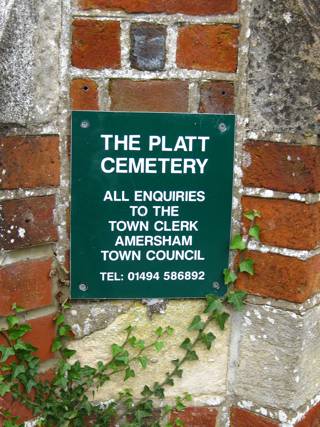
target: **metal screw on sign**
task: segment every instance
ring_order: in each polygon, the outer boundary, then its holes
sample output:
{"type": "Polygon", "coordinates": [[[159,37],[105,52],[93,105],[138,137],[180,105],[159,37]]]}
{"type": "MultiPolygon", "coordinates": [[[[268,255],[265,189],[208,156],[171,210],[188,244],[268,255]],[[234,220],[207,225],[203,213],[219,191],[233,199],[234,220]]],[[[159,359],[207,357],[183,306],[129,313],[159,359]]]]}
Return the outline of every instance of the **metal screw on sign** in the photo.
{"type": "Polygon", "coordinates": [[[79,289],[84,292],[86,292],[88,290],[88,286],[86,284],[82,283],[79,285],[79,289]]]}
{"type": "Polygon", "coordinates": [[[212,286],[214,290],[215,289],[220,289],[220,284],[217,282],[213,282],[212,286]]]}
{"type": "Polygon", "coordinates": [[[227,128],[225,124],[226,123],[220,123],[218,127],[220,132],[222,133],[226,132],[227,128]]]}
{"type": "Polygon", "coordinates": [[[85,129],[90,127],[90,125],[89,121],[85,120],[81,122],[80,127],[85,129]]]}

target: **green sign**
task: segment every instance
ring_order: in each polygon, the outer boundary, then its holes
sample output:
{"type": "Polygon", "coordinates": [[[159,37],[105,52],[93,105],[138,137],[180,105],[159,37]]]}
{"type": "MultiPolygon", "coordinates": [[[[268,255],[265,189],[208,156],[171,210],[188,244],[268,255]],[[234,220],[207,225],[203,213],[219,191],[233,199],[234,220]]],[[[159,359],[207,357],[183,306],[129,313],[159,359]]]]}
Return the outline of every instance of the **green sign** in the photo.
{"type": "Polygon", "coordinates": [[[230,233],[233,171],[234,125],[235,117],[230,115],[154,113],[72,112],[72,209],[71,232],[71,294],[73,299],[97,299],[202,297],[210,293],[221,295],[226,292],[221,271],[228,266],[228,252],[230,233]]]}

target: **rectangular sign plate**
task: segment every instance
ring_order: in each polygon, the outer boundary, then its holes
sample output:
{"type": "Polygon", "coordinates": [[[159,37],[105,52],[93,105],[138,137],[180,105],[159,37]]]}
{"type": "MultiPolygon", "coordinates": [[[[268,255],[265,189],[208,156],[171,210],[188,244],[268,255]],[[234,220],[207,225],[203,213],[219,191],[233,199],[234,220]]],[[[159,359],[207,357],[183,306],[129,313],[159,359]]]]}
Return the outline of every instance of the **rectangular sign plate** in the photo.
{"type": "Polygon", "coordinates": [[[231,115],[150,113],[85,112],[72,113],[72,181],[71,258],[71,294],[74,299],[172,298],[191,297],[203,297],[211,292],[220,295],[226,292],[221,271],[228,266],[228,252],[230,233],[233,171],[234,131],[235,116],[231,115]]]}

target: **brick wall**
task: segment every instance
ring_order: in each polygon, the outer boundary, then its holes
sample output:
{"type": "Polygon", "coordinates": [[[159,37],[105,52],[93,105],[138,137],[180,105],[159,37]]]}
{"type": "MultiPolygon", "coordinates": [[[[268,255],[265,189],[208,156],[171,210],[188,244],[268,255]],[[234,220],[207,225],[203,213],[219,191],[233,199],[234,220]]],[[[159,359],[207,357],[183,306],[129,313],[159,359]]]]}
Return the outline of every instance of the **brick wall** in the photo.
{"type": "MultiPolygon", "coordinates": [[[[59,287],[59,263],[68,266],[69,236],[69,192],[70,110],[237,113],[233,227],[238,230],[241,211],[254,208],[261,211],[261,243],[253,242],[248,253],[255,260],[256,276],[240,276],[238,286],[249,293],[246,310],[232,320],[229,350],[226,338],[218,354],[217,368],[228,365],[228,372],[208,379],[209,383],[219,383],[212,393],[197,394],[194,405],[178,416],[189,426],[249,427],[286,426],[320,426],[318,402],[320,366],[318,355],[320,348],[319,320],[320,258],[320,150],[316,126],[318,106],[313,98],[318,85],[310,86],[310,80],[318,82],[313,21],[316,5],[311,9],[305,0],[299,10],[293,1],[258,0],[254,6],[249,0],[101,0],[47,1],[48,15],[41,11],[35,36],[43,34],[35,52],[26,54],[32,64],[23,63],[33,75],[28,86],[16,84],[10,105],[18,105],[22,98],[33,113],[3,113],[0,136],[0,317],[7,316],[14,301],[26,309],[22,317],[31,322],[33,330],[27,338],[38,347],[44,370],[50,372],[56,360],[50,349],[50,342],[54,336],[54,318],[59,287]],[[59,64],[59,75],[50,63],[59,64]],[[301,106],[313,111],[312,118],[301,106]],[[303,44],[301,52],[294,50],[303,44]]],[[[74,304],[75,318],[71,322],[80,344],[82,336],[108,327],[121,314],[130,309],[125,305],[111,306],[107,301],[92,305],[74,304]],[[92,309],[100,315],[93,320],[92,309]]],[[[6,404],[25,420],[31,415],[10,398],[6,404]]],[[[1,41],[6,56],[12,55],[8,36],[1,41]]],[[[16,7],[29,8],[28,0],[21,0],[16,7]]],[[[199,390],[190,378],[188,391],[199,390]]]]}

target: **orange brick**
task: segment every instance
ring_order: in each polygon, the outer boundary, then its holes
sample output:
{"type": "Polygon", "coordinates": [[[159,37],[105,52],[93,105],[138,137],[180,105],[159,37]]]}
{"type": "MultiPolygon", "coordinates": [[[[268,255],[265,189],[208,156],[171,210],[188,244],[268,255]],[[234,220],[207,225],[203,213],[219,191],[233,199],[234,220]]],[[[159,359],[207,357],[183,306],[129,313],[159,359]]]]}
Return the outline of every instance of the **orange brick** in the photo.
{"type": "Polygon", "coordinates": [[[157,0],[149,1],[151,0],[80,0],[80,7],[86,10],[91,9],[118,10],[122,10],[129,13],[181,13],[193,15],[203,15],[222,14],[233,13],[237,11],[237,0],[157,0]]]}
{"type": "Polygon", "coordinates": [[[16,303],[26,309],[34,309],[50,305],[52,302],[52,285],[50,275],[52,260],[47,258],[46,260],[35,260],[16,263],[4,266],[0,270],[0,316],[4,316],[10,313],[12,305],[16,303]]]}
{"type": "Polygon", "coordinates": [[[266,254],[254,251],[249,251],[245,256],[254,259],[255,275],[250,276],[246,273],[241,273],[237,282],[238,288],[252,294],[278,299],[282,299],[297,303],[303,302],[320,290],[320,256],[315,256],[305,261],[292,257],[269,253],[266,254]]]}
{"type": "Polygon", "coordinates": [[[199,24],[182,27],[179,31],[177,45],[177,64],[180,68],[184,68],[234,73],[237,69],[238,41],[239,30],[233,26],[227,24],[211,25],[202,25],[199,24]]]}
{"type": "Polygon", "coordinates": [[[89,19],[77,19],[73,22],[72,49],[72,65],[79,68],[97,69],[108,68],[120,68],[120,23],[116,21],[100,21],[89,19]]]}
{"type": "Polygon", "coordinates": [[[70,98],[71,96],[71,108],[74,110],[99,110],[98,99],[98,94],[97,83],[90,79],[73,79],[71,83],[70,98]]]}
{"type": "Polygon", "coordinates": [[[55,207],[55,196],[44,196],[42,197],[34,197],[23,199],[17,199],[4,201],[0,203],[2,218],[0,225],[0,247],[6,250],[25,247],[45,243],[56,241],[58,238],[56,227],[54,224],[53,212],[55,207]]]}
{"type": "Polygon", "coordinates": [[[188,82],[175,80],[162,80],[140,81],[120,80],[112,80],[110,84],[111,110],[116,111],[144,111],[167,112],[183,112],[188,111],[188,82]]]}
{"type": "Polygon", "coordinates": [[[245,186],[267,188],[279,191],[304,193],[320,191],[320,146],[301,146],[289,144],[259,141],[248,141],[245,146],[245,150],[249,155],[244,165],[244,172],[243,183],[245,186]]]}
{"type": "Polygon", "coordinates": [[[8,137],[0,137],[0,166],[1,174],[0,189],[30,188],[58,186],[60,181],[59,138],[56,136],[12,136],[8,137]]]}
{"type": "Polygon", "coordinates": [[[303,419],[295,424],[295,427],[319,427],[320,425],[320,403],[319,403],[309,411],[307,413],[303,418],[303,419]]]}
{"type": "Polygon", "coordinates": [[[184,411],[180,412],[174,412],[171,416],[171,422],[174,422],[177,418],[183,420],[184,426],[189,427],[216,427],[217,411],[215,408],[207,407],[188,407],[184,411]]]}
{"type": "Polygon", "coordinates": [[[233,407],[231,410],[231,427],[280,427],[279,423],[269,418],[255,414],[246,410],[238,408],[233,407]]]}
{"type": "MultiPolygon", "coordinates": [[[[261,241],[266,244],[270,245],[295,249],[313,249],[320,245],[320,203],[310,204],[281,199],[265,199],[257,197],[242,197],[242,203],[244,211],[255,209],[261,212],[262,216],[256,221],[261,229],[261,241]]],[[[248,230],[249,221],[245,219],[245,225],[248,230]]]]}

